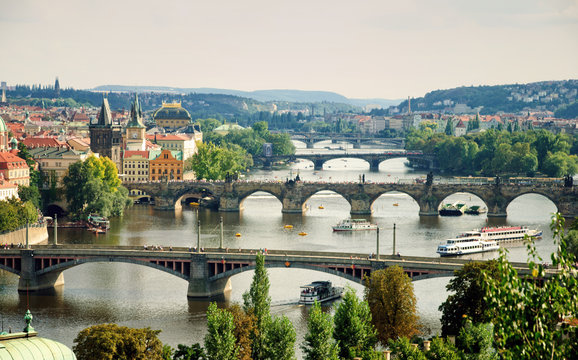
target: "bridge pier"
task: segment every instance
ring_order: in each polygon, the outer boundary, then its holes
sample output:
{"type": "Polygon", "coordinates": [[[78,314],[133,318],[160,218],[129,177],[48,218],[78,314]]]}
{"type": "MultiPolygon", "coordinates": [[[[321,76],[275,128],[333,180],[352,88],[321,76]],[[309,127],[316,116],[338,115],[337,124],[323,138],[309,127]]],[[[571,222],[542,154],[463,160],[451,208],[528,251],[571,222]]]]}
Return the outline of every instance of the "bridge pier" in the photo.
{"type": "Polygon", "coordinates": [[[439,202],[436,197],[431,194],[429,191],[427,194],[418,200],[419,210],[419,216],[439,216],[439,210],[438,212],[439,202]]]}
{"type": "Polygon", "coordinates": [[[182,208],[180,202],[176,202],[172,197],[156,196],[155,198],[154,196],[155,203],[154,208],[157,210],[177,210],[182,208]]]}
{"type": "Polygon", "coordinates": [[[372,212],[371,207],[371,200],[369,196],[363,192],[362,186],[360,183],[360,193],[356,194],[349,199],[348,200],[351,206],[350,215],[371,215],[372,212]]]}
{"type": "Polygon", "coordinates": [[[379,170],[379,166],[380,162],[379,159],[372,159],[370,162],[370,171],[374,172],[378,172],[379,170]]]}
{"type": "Polygon", "coordinates": [[[317,159],[313,161],[314,163],[314,170],[322,170],[323,168],[324,160],[317,159]]]}
{"type": "Polygon", "coordinates": [[[226,212],[239,212],[240,210],[239,198],[235,196],[229,195],[230,196],[224,195],[226,196],[221,196],[219,199],[219,211],[226,212]]]}
{"type": "Polygon", "coordinates": [[[190,270],[190,278],[187,293],[187,297],[201,299],[224,295],[227,292],[231,290],[230,277],[223,278],[213,281],[209,280],[209,271],[205,254],[192,254],[190,270]]]}
{"type": "Polygon", "coordinates": [[[313,140],[307,140],[305,141],[306,145],[307,150],[308,149],[312,149],[314,148],[314,144],[313,140]]]}
{"type": "Polygon", "coordinates": [[[21,271],[18,286],[18,291],[21,292],[51,289],[64,284],[64,280],[62,271],[56,271],[45,274],[37,275],[36,270],[34,254],[34,250],[21,250],[21,271]]]}

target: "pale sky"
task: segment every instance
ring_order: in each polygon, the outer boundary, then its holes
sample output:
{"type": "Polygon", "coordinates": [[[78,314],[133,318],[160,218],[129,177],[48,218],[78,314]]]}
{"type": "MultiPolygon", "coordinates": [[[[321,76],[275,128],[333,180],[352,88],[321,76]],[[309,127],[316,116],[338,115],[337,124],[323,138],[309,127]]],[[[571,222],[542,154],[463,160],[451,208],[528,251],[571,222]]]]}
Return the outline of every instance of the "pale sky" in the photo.
{"type": "Polygon", "coordinates": [[[87,88],[107,84],[226,88],[239,90],[290,89],[334,91],[350,98],[399,98],[422,96],[429,91],[460,86],[502,84],[578,78],[578,0],[302,0],[0,0],[0,80],[10,84],[53,84],[57,75],[62,87],[87,88]]]}

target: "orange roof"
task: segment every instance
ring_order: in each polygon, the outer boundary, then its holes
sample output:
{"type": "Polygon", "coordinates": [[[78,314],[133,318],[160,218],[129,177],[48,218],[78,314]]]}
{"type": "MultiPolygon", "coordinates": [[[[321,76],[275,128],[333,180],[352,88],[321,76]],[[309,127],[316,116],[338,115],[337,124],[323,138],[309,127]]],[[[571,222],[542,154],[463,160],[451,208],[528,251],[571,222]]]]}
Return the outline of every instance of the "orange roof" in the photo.
{"type": "Polygon", "coordinates": [[[140,151],[136,150],[138,151],[125,151],[124,154],[124,158],[128,158],[130,157],[139,155],[144,158],[148,159],[149,153],[148,151],[140,151]]]}
{"type": "Polygon", "coordinates": [[[9,169],[28,168],[28,167],[25,161],[21,158],[15,155],[10,152],[0,152],[0,169],[9,169]]]}
{"type": "MultiPolygon", "coordinates": [[[[156,140],[159,141],[184,141],[189,140],[189,138],[185,136],[181,135],[163,134],[157,134],[156,136],[156,140]]],[[[153,134],[154,135],[147,134],[146,137],[149,140],[155,140],[155,135],[153,134]]]]}
{"type": "Polygon", "coordinates": [[[66,143],[59,140],[53,137],[28,137],[21,141],[29,148],[46,147],[69,147],[66,143]]]}

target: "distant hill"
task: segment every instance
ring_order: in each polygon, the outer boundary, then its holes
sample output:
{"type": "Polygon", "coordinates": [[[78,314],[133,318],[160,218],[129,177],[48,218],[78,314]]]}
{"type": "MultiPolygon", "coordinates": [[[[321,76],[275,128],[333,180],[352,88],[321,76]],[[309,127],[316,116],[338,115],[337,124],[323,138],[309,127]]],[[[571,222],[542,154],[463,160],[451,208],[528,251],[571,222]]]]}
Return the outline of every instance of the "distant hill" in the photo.
{"type": "MultiPolygon", "coordinates": [[[[423,97],[411,99],[411,111],[426,111],[464,113],[474,113],[478,111],[483,114],[493,114],[498,112],[543,111],[555,111],[567,107],[578,100],[578,80],[564,80],[562,81],[547,81],[524,84],[516,84],[489,86],[464,87],[442,90],[436,90],[428,93],[423,97]]],[[[400,111],[406,111],[409,101],[405,100],[397,106],[400,111]]],[[[558,113],[572,117],[572,111],[558,113]]]]}
{"type": "Polygon", "coordinates": [[[310,103],[323,102],[340,103],[362,107],[366,105],[373,104],[379,105],[385,108],[399,104],[402,100],[374,99],[350,99],[337,93],[324,91],[313,91],[280,89],[268,90],[246,91],[226,89],[210,88],[183,88],[156,86],[135,86],[113,85],[104,85],[93,88],[94,91],[133,92],[155,92],[164,93],[187,94],[193,93],[200,94],[214,94],[231,95],[248,98],[263,102],[281,101],[301,103],[310,103]]]}

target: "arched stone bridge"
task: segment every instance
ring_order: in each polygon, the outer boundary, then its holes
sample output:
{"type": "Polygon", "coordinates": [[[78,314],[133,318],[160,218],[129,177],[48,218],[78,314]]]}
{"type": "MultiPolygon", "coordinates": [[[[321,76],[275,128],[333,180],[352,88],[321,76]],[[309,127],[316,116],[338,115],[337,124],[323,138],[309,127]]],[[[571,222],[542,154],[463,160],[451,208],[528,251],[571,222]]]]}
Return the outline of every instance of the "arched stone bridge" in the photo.
{"type": "MultiPolygon", "coordinates": [[[[176,248],[172,251],[154,251],[128,246],[106,247],[97,247],[81,245],[47,245],[35,246],[31,249],[0,249],[0,269],[20,276],[18,291],[34,291],[50,289],[64,284],[63,271],[86,263],[105,263],[120,262],[147,266],[171,274],[189,282],[187,296],[194,298],[205,298],[222,294],[231,288],[230,279],[233,275],[256,268],[254,250],[244,250],[240,252],[228,252],[217,249],[209,249],[201,253],[193,252],[185,248],[176,248]]],[[[339,276],[355,282],[361,282],[365,275],[369,276],[372,271],[398,265],[414,280],[436,277],[453,276],[455,270],[460,269],[468,260],[416,257],[381,256],[380,260],[364,258],[362,254],[355,254],[297,251],[281,251],[269,250],[265,263],[266,267],[309,269],[339,276]]],[[[529,274],[526,263],[513,264],[523,274],[529,274]]]]}
{"type": "Polygon", "coordinates": [[[370,167],[370,171],[378,171],[380,163],[387,160],[395,158],[406,158],[423,163],[430,164],[430,168],[433,168],[434,164],[434,156],[425,155],[418,151],[392,150],[387,150],[387,151],[376,153],[362,153],[358,152],[348,153],[336,153],[334,152],[326,154],[305,154],[283,155],[279,155],[268,157],[257,157],[256,159],[263,163],[264,167],[270,167],[272,162],[287,160],[305,159],[313,162],[314,166],[314,170],[322,170],[325,163],[330,160],[349,158],[362,159],[369,163],[370,167]]]}
{"type": "Polygon", "coordinates": [[[388,144],[397,148],[403,148],[405,145],[405,138],[389,138],[371,137],[366,135],[358,134],[325,133],[304,133],[295,132],[290,134],[291,139],[300,141],[305,143],[307,148],[310,149],[314,148],[314,144],[318,142],[330,140],[334,143],[341,142],[353,143],[354,148],[360,148],[361,143],[374,143],[379,142],[388,144]]]}
{"type": "Polygon", "coordinates": [[[304,206],[310,197],[321,191],[332,191],[342,196],[351,205],[351,215],[371,215],[373,202],[382,195],[391,192],[405,193],[415,200],[419,207],[419,214],[425,216],[438,216],[438,209],[444,199],[455,193],[468,193],[478,196],[486,205],[489,217],[507,217],[507,206],[519,196],[526,194],[539,194],[551,200],[564,217],[578,217],[578,186],[564,187],[558,184],[476,184],[432,184],[370,183],[281,182],[257,181],[214,182],[188,181],[180,182],[148,182],[123,184],[130,190],[140,190],[154,198],[156,209],[173,210],[181,206],[181,199],[188,196],[197,198],[212,197],[218,202],[219,211],[240,211],[244,199],[258,191],[266,192],[276,197],[282,204],[282,212],[287,213],[303,213],[304,206]]]}

